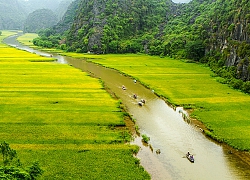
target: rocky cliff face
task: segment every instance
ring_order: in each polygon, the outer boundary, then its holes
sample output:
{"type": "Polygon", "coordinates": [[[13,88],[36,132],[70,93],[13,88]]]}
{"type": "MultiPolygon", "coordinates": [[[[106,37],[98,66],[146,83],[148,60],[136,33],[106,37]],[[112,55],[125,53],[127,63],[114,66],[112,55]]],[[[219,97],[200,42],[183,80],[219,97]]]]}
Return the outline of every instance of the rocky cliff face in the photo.
{"type": "Polygon", "coordinates": [[[57,33],[61,34],[68,30],[69,30],[73,23],[75,18],[77,15],[77,10],[79,7],[80,0],[74,0],[68,7],[65,13],[59,21],[53,28],[53,30],[57,33]]]}
{"type": "Polygon", "coordinates": [[[161,20],[164,20],[166,15],[165,9],[162,7],[167,7],[169,1],[163,0],[158,0],[153,2],[150,0],[112,0],[114,1],[106,0],[101,1],[97,0],[81,0],[79,6],[75,19],[69,33],[68,40],[68,44],[72,46],[73,50],[78,49],[84,52],[88,51],[101,52],[108,52],[110,48],[114,49],[116,47],[111,47],[110,44],[112,42],[113,46],[119,38],[128,38],[147,31],[150,28],[154,27],[159,26],[161,20]],[[157,19],[157,20],[149,22],[149,17],[152,19],[157,19]],[[76,40],[81,43],[74,44],[76,40]]]}
{"type": "Polygon", "coordinates": [[[250,16],[249,5],[245,4],[242,6],[243,1],[238,1],[242,3],[234,4],[228,4],[225,8],[232,7],[227,11],[220,13],[216,14],[216,16],[226,16],[225,21],[221,20],[223,18],[213,18],[210,23],[210,29],[208,29],[209,35],[209,39],[208,37],[209,42],[206,50],[209,52],[216,50],[220,51],[223,55],[223,59],[225,60],[224,65],[229,67],[231,66],[235,66],[237,70],[237,74],[238,78],[244,81],[250,81],[250,66],[249,62],[250,58],[250,16]],[[228,16],[225,15],[228,14],[228,16]]]}

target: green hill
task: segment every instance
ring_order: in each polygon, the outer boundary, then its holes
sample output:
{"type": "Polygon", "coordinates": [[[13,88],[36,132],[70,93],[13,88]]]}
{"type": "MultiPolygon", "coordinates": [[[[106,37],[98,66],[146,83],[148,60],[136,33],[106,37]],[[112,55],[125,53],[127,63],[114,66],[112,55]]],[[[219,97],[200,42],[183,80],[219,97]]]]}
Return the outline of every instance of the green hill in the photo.
{"type": "Polygon", "coordinates": [[[24,32],[37,32],[42,29],[50,28],[51,27],[57,23],[57,18],[55,14],[54,14],[52,10],[46,9],[39,9],[30,14],[29,15],[26,20],[24,26],[24,32]]]}
{"type": "Polygon", "coordinates": [[[19,0],[1,0],[0,3],[0,29],[22,29],[24,20],[25,20],[26,14],[22,6],[18,1],[19,0]]]}
{"type": "Polygon", "coordinates": [[[42,0],[44,1],[38,0],[1,0],[0,3],[0,29],[11,29],[22,30],[24,25],[25,21],[29,14],[39,9],[48,9],[52,10],[57,16],[60,20],[66,11],[69,5],[73,0],[52,0],[54,1],[48,0],[42,0]]]}

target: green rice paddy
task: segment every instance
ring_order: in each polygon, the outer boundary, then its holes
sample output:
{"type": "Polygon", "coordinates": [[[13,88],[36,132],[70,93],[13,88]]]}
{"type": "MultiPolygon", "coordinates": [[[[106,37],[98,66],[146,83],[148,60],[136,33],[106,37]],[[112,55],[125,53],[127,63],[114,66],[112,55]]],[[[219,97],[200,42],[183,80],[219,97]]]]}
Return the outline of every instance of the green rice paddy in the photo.
{"type": "MultiPolygon", "coordinates": [[[[23,51],[12,48],[0,43],[0,130],[0,142],[5,141],[10,144],[11,148],[15,149],[20,159],[24,166],[30,165],[34,161],[39,161],[41,167],[44,171],[43,175],[40,179],[136,179],[150,179],[149,174],[139,165],[139,160],[133,157],[133,153],[139,149],[135,146],[129,145],[125,143],[127,139],[127,132],[123,118],[123,113],[119,106],[119,102],[111,97],[104,89],[101,82],[97,79],[92,78],[87,74],[68,65],[58,64],[54,62],[48,62],[52,59],[42,57],[23,51]],[[118,125],[125,128],[114,128],[118,125]]],[[[0,41],[5,37],[14,33],[3,31],[0,41]]]]}
{"type": "Polygon", "coordinates": [[[162,58],[153,56],[129,54],[125,55],[96,55],[86,54],[66,53],[65,55],[81,58],[86,58],[93,62],[98,63],[104,66],[116,69],[137,79],[151,89],[153,89],[158,95],[167,99],[171,103],[176,106],[182,106],[194,109],[191,116],[203,122],[210,131],[206,131],[206,134],[221,142],[225,142],[235,148],[250,151],[250,96],[236,90],[232,89],[226,85],[217,82],[216,78],[209,68],[203,65],[194,63],[188,63],[183,60],[180,60],[168,58],[162,58]]]}
{"type": "Polygon", "coordinates": [[[30,47],[35,47],[37,46],[34,46],[33,42],[33,38],[34,39],[38,37],[38,34],[34,33],[27,33],[26,35],[20,36],[18,37],[18,41],[19,41],[26,45],[30,47]]]}

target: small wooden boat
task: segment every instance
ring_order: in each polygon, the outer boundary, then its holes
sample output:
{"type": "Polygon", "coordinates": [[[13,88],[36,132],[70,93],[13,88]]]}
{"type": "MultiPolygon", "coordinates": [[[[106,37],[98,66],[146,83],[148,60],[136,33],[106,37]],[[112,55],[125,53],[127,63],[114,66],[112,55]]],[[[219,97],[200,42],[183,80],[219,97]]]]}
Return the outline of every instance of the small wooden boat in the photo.
{"type": "Polygon", "coordinates": [[[138,103],[139,106],[143,106],[143,104],[140,100],[138,103]]]}
{"type": "Polygon", "coordinates": [[[194,163],[194,159],[193,155],[189,154],[186,154],[187,159],[191,162],[194,163]]]}

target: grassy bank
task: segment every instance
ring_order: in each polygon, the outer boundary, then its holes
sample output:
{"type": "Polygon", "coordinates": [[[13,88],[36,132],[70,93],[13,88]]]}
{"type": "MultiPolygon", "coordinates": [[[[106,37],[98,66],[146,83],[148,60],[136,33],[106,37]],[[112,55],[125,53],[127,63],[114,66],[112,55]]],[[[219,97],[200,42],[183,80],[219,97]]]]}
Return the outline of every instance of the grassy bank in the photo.
{"type": "Polygon", "coordinates": [[[226,85],[219,83],[213,73],[209,69],[209,68],[199,64],[192,63],[188,63],[183,60],[156,57],[144,55],[134,55],[130,54],[126,55],[89,55],[83,54],[67,53],[68,56],[87,58],[96,63],[102,64],[104,66],[116,69],[137,79],[150,88],[155,90],[158,95],[164,97],[171,103],[176,106],[182,106],[195,109],[191,115],[205,124],[209,131],[206,131],[207,134],[220,142],[225,142],[235,148],[242,150],[250,150],[250,111],[247,110],[250,108],[250,96],[230,88],[226,85]]]}
{"type": "MultiPolygon", "coordinates": [[[[68,65],[51,62],[45,62],[45,58],[23,51],[12,48],[0,43],[0,64],[1,68],[0,75],[0,142],[7,141],[11,147],[16,150],[24,166],[34,161],[38,160],[44,173],[41,179],[150,179],[148,173],[139,165],[139,161],[133,157],[133,152],[137,151],[138,147],[125,144],[129,137],[128,132],[124,126],[123,115],[119,107],[119,102],[111,97],[104,89],[100,81],[89,76],[85,73],[68,65]],[[114,128],[118,125],[125,128],[114,128]]],[[[0,41],[11,33],[3,31],[0,41]]]]}

